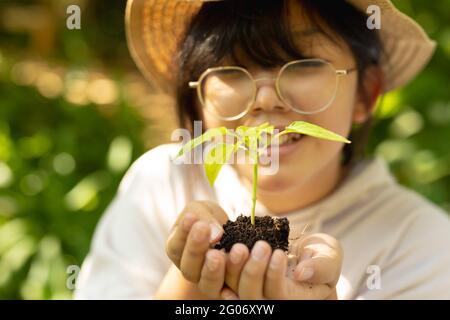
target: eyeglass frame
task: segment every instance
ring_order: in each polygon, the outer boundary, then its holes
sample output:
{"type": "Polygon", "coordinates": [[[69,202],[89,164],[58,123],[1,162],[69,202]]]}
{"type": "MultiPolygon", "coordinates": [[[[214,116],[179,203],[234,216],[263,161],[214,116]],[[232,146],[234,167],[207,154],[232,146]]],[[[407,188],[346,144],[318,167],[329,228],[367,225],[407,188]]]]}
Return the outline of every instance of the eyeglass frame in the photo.
{"type": "Polygon", "coordinates": [[[206,78],[212,72],[224,70],[239,70],[244,72],[254,84],[252,96],[251,100],[245,110],[236,116],[226,117],[221,116],[205,108],[207,112],[220,119],[220,120],[231,121],[238,120],[247,114],[252,108],[256,100],[257,92],[257,81],[270,80],[275,81],[275,87],[278,98],[284,103],[293,111],[300,114],[315,114],[323,111],[329,107],[336,98],[339,83],[339,79],[343,76],[347,75],[356,69],[355,67],[346,69],[336,69],[332,63],[323,59],[317,58],[311,58],[309,59],[305,59],[295,60],[288,62],[280,68],[276,77],[274,78],[259,78],[255,79],[247,69],[239,66],[224,66],[208,68],[201,74],[197,81],[190,81],[188,84],[191,89],[196,89],[198,97],[203,107],[205,107],[205,103],[201,89],[201,84],[204,78],[206,78]],[[282,73],[286,68],[295,63],[307,62],[310,61],[318,61],[326,64],[336,73],[336,82],[333,95],[329,102],[326,105],[315,111],[310,112],[298,110],[287,103],[281,94],[279,86],[279,80],[282,73]]]}

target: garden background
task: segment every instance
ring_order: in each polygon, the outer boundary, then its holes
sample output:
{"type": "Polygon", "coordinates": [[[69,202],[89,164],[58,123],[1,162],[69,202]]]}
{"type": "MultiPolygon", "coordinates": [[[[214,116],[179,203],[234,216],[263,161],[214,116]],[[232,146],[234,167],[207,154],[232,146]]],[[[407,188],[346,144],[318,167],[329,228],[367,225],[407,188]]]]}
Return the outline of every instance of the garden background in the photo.
{"type": "MultiPolygon", "coordinates": [[[[138,73],[130,57],[126,46],[123,21],[126,0],[1,0],[0,5],[0,299],[68,299],[72,297],[70,276],[74,273],[68,266],[80,266],[87,253],[92,235],[98,220],[116,192],[118,184],[129,165],[145,151],[161,143],[170,141],[170,132],[175,126],[174,113],[169,99],[157,95],[138,73]],[[66,7],[77,3],[81,8],[81,30],[68,30],[66,26],[66,7]]],[[[437,51],[426,70],[404,89],[387,94],[378,110],[369,151],[387,159],[398,180],[450,212],[450,1],[396,0],[396,5],[419,22],[438,43],[437,51]]]]}

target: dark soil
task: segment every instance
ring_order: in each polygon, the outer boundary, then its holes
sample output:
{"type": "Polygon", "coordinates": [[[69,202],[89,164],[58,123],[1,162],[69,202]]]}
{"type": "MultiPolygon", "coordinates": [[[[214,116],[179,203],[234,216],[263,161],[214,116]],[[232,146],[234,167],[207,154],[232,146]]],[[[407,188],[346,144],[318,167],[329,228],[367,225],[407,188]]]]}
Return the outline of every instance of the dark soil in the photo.
{"type": "Polygon", "coordinates": [[[272,250],[281,249],[284,251],[288,251],[289,243],[289,222],[287,218],[281,218],[268,216],[260,217],[255,217],[255,225],[251,225],[251,217],[249,216],[240,215],[234,222],[229,220],[223,225],[224,233],[220,241],[215,246],[216,249],[220,249],[224,248],[226,252],[230,251],[232,246],[236,243],[243,243],[251,250],[255,243],[259,240],[265,240],[271,245],[272,250]]]}

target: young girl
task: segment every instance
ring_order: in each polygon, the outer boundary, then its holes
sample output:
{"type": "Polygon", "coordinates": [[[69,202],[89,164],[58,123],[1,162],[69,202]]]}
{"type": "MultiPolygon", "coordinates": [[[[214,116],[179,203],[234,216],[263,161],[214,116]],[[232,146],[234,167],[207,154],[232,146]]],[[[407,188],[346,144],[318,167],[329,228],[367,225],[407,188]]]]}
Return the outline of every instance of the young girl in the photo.
{"type": "Polygon", "coordinates": [[[201,164],[177,165],[171,160],[181,147],[179,143],[162,145],[148,152],[135,162],[123,179],[116,197],[100,222],[77,282],[76,298],[114,298],[313,299],[450,299],[450,293],[450,221],[443,211],[415,193],[397,184],[382,159],[363,157],[364,144],[377,98],[384,92],[398,88],[414,78],[430,59],[435,45],[415,22],[400,12],[387,0],[252,0],[198,1],[162,0],[129,0],[127,11],[127,34],[133,58],[149,80],[175,98],[181,126],[193,130],[194,120],[201,120],[204,129],[220,126],[235,128],[240,125],[254,126],[268,121],[279,129],[296,120],[308,121],[347,137],[353,142],[348,146],[307,136],[292,136],[279,146],[279,168],[275,175],[259,175],[256,214],[289,217],[293,239],[307,229],[307,233],[292,243],[290,260],[280,249],[273,251],[265,241],[258,241],[250,252],[243,244],[235,244],[229,254],[211,248],[223,233],[221,225],[227,220],[250,212],[252,170],[249,164],[225,164],[212,189],[208,184],[201,164]],[[380,14],[380,30],[366,14],[370,5],[373,15],[380,14]]]}

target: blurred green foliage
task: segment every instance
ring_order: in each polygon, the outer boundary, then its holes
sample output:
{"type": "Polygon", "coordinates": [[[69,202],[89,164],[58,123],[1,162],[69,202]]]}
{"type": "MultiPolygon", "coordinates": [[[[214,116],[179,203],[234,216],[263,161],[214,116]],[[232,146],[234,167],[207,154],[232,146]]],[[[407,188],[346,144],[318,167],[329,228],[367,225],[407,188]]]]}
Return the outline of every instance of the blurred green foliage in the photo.
{"type": "Polygon", "coordinates": [[[450,212],[450,62],[450,2],[441,0],[432,2],[395,0],[394,4],[401,10],[413,18],[422,25],[429,36],[437,42],[437,49],[430,63],[420,75],[404,88],[384,95],[382,102],[376,113],[377,117],[369,146],[369,150],[387,159],[398,180],[403,184],[417,191],[450,212]]]}
{"type": "MultiPolygon", "coordinates": [[[[126,1],[3,0],[0,4],[3,21],[0,30],[0,299],[69,299],[72,293],[66,284],[69,266],[81,264],[87,252],[96,223],[115,194],[119,182],[128,166],[148,148],[168,138],[158,139],[146,113],[139,105],[149,106],[153,100],[139,77],[129,56],[124,38],[123,15],[126,1]],[[65,26],[65,7],[79,2],[83,13],[81,30],[68,30],[65,26]]],[[[408,86],[385,96],[378,110],[374,129],[368,150],[386,158],[399,181],[422,194],[450,212],[450,78],[450,4],[447,0],[429,1],[399,1],[394,3],[422,24],[430,36],[438,42],[436,54],[424,72],[408,86]]]]}
{"type": "Polygon", "coordinates": [[[13,20],[11,28],[24,32],[1,32],[0,73],[0,298],[21,298],[30,299],[71,298],[71,292],[66,286],[68,265],[80,265],[87,252],[96,223],[114,195],[123,174],[132,161],[145,151],[142,135],[144,120],[130,104],[124,93],[125,71],[133,67],[124,42],[123,17],[125,1],[85,3],[82,30],[69,31],[65,27],[65,7],[55,0],[50,8],[48,1],[28,1],[19,6],[17,1],[1,2],[0,9],[14,8],[15,14],[24,16],[37,12],[47,18],[41,8],[47,8],[57,28],[43,26],[44,30],[54,30],[50,50],[32,44],[48,40],[27,31],[25,21],[19,21],[16,27],[13,20]],[[60,16],[53,16],[56,9],[61,9],[60,16]],[[28,7],[32,4],[41,7],[28,7]]]}

